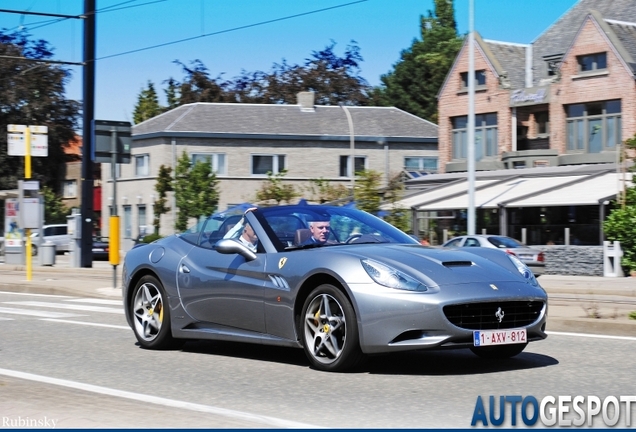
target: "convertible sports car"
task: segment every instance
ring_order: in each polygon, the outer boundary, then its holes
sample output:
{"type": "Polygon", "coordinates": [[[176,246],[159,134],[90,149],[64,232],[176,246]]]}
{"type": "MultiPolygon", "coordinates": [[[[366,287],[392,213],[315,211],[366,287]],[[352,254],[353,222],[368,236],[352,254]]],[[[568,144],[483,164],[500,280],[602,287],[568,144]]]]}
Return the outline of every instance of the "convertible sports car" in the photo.
{"type": "Polygon", "coordinates": [[[368,354],[424,349],[469,348],[477,355],[489,358],[505,358],[520,354],[529,342],[546,338],[547,296],[529,269],[515,256],[493,249],[453,250],[421,246],[411,237],[375,216],[350,208],[313,205],[299,205],[251,209],[243,214],[219,214],[204,220],[188,231],[135,247],[126,254],[123,270],[123,298],[127,319],[141,347],[155,349],[175,347],[187,339],[211,339],[248,342],[303,348],[312,366],[320,370],[339,371],[353,367],[368,354]],[[259,239],[256,253],[237,240],[246,224],[250,224],[259,239]],[[326,241],[317,243],[308,240],[312,222],[328,234],[326,241]]]}

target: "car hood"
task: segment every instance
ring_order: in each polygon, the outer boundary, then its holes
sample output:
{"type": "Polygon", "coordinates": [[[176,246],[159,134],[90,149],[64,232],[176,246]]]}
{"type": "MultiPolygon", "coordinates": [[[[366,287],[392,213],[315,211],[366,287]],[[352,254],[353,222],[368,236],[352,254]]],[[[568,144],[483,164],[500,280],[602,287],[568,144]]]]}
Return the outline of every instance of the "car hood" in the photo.
{"type": "Polygon", "coordinates": [[[369,244],[367,245],[355,245],[345,251],[343,246],[341,252],[356,256],[361,259],[371,259],[383,263],[425,282],[430,286],[444,286],[480,282],[488,283],[499,282],[527,282],[522,276],[504,252],[482,248],[472,248],[482,250],[469,252],[455,249],[427,248],[417,245],[385,244],[377,245],[369,244]]]}

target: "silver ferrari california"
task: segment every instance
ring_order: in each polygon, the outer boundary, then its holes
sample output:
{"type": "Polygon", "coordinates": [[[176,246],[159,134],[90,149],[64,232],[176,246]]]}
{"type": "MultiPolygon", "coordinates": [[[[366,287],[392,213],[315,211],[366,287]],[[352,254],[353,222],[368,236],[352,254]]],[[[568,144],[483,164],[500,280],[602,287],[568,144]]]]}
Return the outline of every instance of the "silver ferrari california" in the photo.
{"type": "Polygon", "coordinates": [[[172,348],[189,339],[209,339],[258,343],[303,348],[313,368],[329,371],[350,369],[367,355],[409,350],[457,348],[469,348],[477,355],[489,358],[507,358],[521,353],[529,342],[546,338],[547,295],[528,268],[515,256],[493,249],[451,250],[421,246],[413,238],[375,216],[351,208],[314,205],[298,205],[252,209],[240,214],[220,213],[199,222],[194,228],[149,244],[140,244],[126,254],[123,269],[123,298],[127,319],[141,347],[152,349],[172,348]]]}

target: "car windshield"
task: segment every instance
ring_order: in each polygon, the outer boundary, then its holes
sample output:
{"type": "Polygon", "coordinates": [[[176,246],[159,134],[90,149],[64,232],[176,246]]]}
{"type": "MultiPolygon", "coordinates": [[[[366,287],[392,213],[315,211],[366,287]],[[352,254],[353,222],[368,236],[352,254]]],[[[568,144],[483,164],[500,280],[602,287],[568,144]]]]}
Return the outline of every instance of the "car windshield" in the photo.
{"type": "Polygon", "coordinates": [[[488,241],[495,246],[499,248],[518,248],[525,247],[525,245],[518,241],[512,238],[507,237],[495,236],[491,236],[493,237],[488,237],[488,241]]]}
{"type": "MultiPolygon", "coordinates": [[[[365,212],[351,208],[316,205],[299,205],[258,208],[254,214],[277,251],[319,246],[331,246],[352,243],[396,243],[419,244],[413,238],[379,218],[365,212]],[[309,223],[316,223],[324,230],[325,237],[318,244],[311,244],[308,240],[311,235],[309,223]]],[[[217,214],[198,222],[195,226],[179,235],[182,239],[206,248],[212,248],[216,242],[222,238],[235,237],[243,217],[243,212],[232,212],[230,213],[217,214]]]]}

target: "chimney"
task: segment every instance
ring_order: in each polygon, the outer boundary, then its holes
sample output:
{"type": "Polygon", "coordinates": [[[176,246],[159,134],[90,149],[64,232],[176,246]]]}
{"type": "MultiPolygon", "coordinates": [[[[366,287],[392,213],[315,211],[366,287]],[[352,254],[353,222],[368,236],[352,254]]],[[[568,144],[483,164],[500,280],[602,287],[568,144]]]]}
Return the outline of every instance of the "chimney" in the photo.
{"type": "Polygon", "coordinates": [[[314,105],[314,92],[308,91],[304,92],[299,92],[297,95],[297,101],[300,108],[301,112],[315,112],[314,105]]]}

